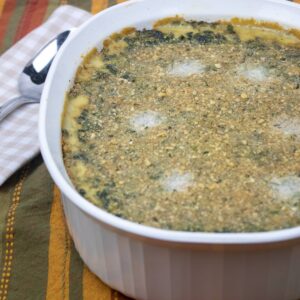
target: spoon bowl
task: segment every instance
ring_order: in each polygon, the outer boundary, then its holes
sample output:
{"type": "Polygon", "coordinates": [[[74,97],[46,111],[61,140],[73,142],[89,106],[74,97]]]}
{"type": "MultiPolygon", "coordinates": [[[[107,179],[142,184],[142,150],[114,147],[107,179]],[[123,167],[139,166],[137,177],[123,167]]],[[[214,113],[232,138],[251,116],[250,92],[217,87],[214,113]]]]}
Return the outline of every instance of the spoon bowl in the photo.
{"type": "Polygon", "coordinates": [[[54,58],[59,50],[61,46],[70,34],[71,30],[66,30],[58,35],[50,41],[38,51],[36,55],[27,63],[19,77],[18,82],[18,88],[21,96],[13,98],[9,100],[0,107],[0,122],[8,115],[16,109],[22,105],[28,103],[39,103],[42,92],[47,75],[50,67],[54,58]]]}

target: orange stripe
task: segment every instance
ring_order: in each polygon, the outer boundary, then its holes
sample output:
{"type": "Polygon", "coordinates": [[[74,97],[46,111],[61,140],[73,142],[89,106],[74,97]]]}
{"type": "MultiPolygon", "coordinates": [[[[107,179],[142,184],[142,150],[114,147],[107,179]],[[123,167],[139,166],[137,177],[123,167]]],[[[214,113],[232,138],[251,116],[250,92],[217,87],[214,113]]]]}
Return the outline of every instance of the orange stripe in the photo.
{"type": "Polygon", "coordinates": [[[14,41],[16,42],[17,41],[31,31],[42,23],[47,9],[48,4],[48,0],[41,0],[37,1],[27,0],[26,6],[21,20],[18,27],[15,37],[14,41]]]}
{"type": "Polygon", "coordinates": [[[99,279],[85,266],[83,272],[83,300],[111,300],[111,289],[106,285],[99,279]]]}
{"type": "Polygon", "coordinates": [[[108,0],[92,0],[91,7],[91,13],[94,14],[95,14],[108,7],[108,0]]]}
{"type": "Polygon", "coordinates": [[[0,0],[0,18],[2,15],[2,13],[5,2],[5,0],[0,0]]]}
{"type": "Polygon", "coordinates": [[[51,209],[50,222],[50,236],[48,258],[48,276],[47,291],[46,300],[69,300],[69,286],[70,264],[70,256],[71,252],[70,247],[70,236],[67,230],[65,222],[64,215],[60,198],[60,193],[57,187],[54,187],[53,200],[51,209]]]}
{"type": "Polygon", "coordinates": [[[15,218],[16,210],[20,202],[20,197],[23,183],[27,174],[28,170],[28,164],[23,171],[20,179],[15,188],[13,195],[12,203],[8,211],[6,226],[5,239],[5,245],[4,254],[5,252],[3,267],[1,276],[0,287],[0,300],[5,300],[8,296],[8,292],[9,284],[12,272],[12,268],[14,249],[14,241],[15,235],[14,230],[15,218]]]}
{"type": "Polygon", "coordinates": [[[12,0],[6,1],[0,0],[2,3],[2,5],[4,5],[2,9],[2,14],[0,20],[0,48],[2,47],[3,39],[5,35],[9,21],[16,6],[16,0],[12,0]]]}

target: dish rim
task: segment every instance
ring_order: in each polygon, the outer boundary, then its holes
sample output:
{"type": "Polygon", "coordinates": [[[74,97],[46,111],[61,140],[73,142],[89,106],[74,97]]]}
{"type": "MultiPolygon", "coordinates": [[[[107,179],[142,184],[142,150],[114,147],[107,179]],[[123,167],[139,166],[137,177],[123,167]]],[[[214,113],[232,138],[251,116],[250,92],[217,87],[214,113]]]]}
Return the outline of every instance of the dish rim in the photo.
{"type": "MultiPolygon", "coordinates": [[[[243,244],[258,244],[282,242],[300,237],[300,226],[285,229],[261,232],[234,232],[230,233],[198,232],[175,231],[152,227],[136,223],[116,216],[96,206],[80,195],[64,177],[56,164],[50,149],[46,133],[47,133],[46,125],[47,101],[52,79],[55,75],[55,71],[64,50],[80,32],[96,19],[112,11],[140,2],[144,2],[146,0],[132,0],[128,2],[121,3],[106,9],[91,18],[76,29],[72,31],[66,42],[63,45],[54,60],[49,71],[42,95],[40,107],[39,120],[39,137],[41,152],[49,173],[60,190],[71,202],[84,212],[98,221],[111,227],[128,234],[148,239],[173,243],[192,244],[232,244],[236,245],[243,244]]],[[[278,3],[299,8],[299,4],[294,3],[284,0],[265,0],[263,2],[278,3]]]]}

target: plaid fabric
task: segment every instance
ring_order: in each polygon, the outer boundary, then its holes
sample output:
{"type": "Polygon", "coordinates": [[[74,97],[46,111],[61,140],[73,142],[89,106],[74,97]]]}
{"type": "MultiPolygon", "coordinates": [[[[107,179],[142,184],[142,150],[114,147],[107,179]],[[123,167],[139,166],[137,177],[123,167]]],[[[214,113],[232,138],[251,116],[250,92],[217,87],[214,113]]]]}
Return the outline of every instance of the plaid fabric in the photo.
{"type": "MultiPolygon", "coordinates": [[[[0,105],[7,101],[8,99],[19,96],[18,87],[18,77],[25,65],[44,44],[59,33],[67,29],[78,26],[89,18],[90,14],[85,11],[69,5],[63,5],[54,11],[50,18],[44,24],[33,31],[22,39],[0,57],[0,105]]],[[[0,185],[11,175],[39,152],[37,124],[39,106],[37,103],[23,106],[4,119],[0,124],[0,185]]]]}

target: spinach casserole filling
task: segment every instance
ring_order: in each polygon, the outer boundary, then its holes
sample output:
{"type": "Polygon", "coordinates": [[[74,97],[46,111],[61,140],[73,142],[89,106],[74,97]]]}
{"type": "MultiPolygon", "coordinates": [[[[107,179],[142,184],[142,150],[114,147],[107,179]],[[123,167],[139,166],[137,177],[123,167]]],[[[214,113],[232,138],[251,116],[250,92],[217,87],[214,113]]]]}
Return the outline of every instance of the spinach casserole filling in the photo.
{"type": "Polygon", "coordinates": [[[142,224],[170,230],[216,232],[248,232],[265,231],[292,227],[300,225],[300,59],[300,42],[297,30],[284,30],[275,24],[259,23],[252,20],[237,20],[212,23],[189,21],[176,17],[158,21],[151,30],[128,28],[107,38],[101,51],[95,49],[86,56],[77,71],[74,82],[66,96],[62,127],[62,142],[64,161],[68,174],[79,193],[94,204],[119,217],[142,224]]]}

